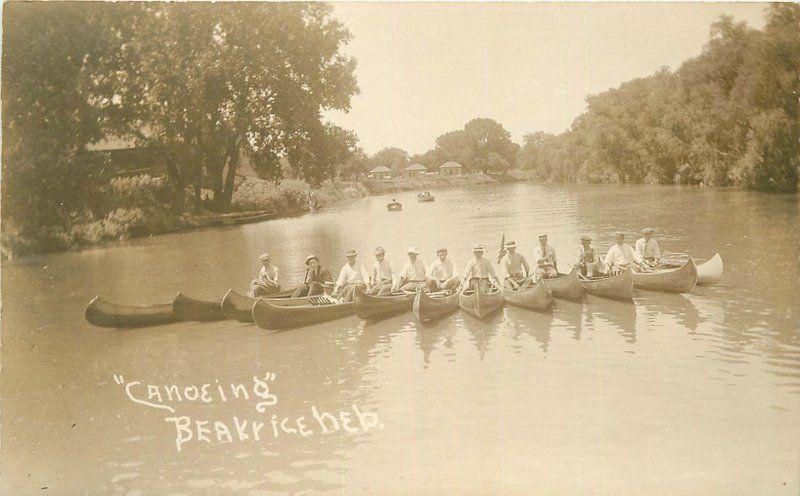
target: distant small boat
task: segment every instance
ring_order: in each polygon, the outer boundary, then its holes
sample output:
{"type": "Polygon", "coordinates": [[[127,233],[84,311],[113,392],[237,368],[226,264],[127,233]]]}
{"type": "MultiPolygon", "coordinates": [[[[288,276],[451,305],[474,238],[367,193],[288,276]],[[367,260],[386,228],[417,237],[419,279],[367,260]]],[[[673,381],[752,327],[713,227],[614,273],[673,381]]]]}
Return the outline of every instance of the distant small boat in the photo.
{"type": "Polygon", "coordinates": [[[387,203],[387,207],[388,211],[401,211],[402,209],[402,204],[398,202],[395,201],[388,204],[387,203]]]}
{"type": "Polygon", "coordinates": [[[722,259],[718,252],[712,258],[707,261],[696,266],[697,274],[697,285],[709,285],[717,283],[722,277],[724,268],[722,259]]]}
{"type": "Polygon", "coordinates": [[[425,193],[419,193],[416,199],[420,202],[433,202],[435,199],[434,195],[428,192],[423,192],[425,193]]]}

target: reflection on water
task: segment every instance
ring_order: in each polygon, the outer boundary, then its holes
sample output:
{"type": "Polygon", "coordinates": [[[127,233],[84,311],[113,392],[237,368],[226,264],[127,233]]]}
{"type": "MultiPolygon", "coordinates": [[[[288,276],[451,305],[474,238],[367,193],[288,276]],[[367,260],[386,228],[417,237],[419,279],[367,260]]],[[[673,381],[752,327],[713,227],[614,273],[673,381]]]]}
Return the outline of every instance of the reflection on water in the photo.
{"type": "MultiPolygon", "coordinates": [[[[800,435],[800,287],[796,253],[800,230],[796,197],[691,188],[519,184],[439,191],[435,203],[418,204],[411,193],[397,195],[405,210],[386,213],[386,197],[369,198],[304,217],[132,241],[121,246],[2,262],[3,494],[82,494],[226,494],[531,494],[627,494],[660,493],[668,486],[671,494],[798,494],[796,441],[800,435]],[[397,268],[407,246],[416,245],[427,263],[442,244],[462,269],[474,243],[481,242],[493,256],[504,233],[529,257],[540,233],[547,232],[564,266],[576,262],[580,235],[591,235],[602,252],[610,245],[609,232],[621,228],[632,234],[645,225],[657,227],[663,248],[706,257],[720,251],[727,269],[721,284],[678,295],[637,291],[634,305],[588,296],[582,304],[557,300],[551,309],[541,313],[506,307],[484,322],[459,312],[424,327],[410,313],[369,324],[352,317],[292,331],[267,332],[239,322],[183,323],[149,329],[121,330],[91,328],[83,319],[83,307],[96,294],[124,304],[169,302],[179,289],[199,298],[218,299],[231,287],[243,292],[257,270],[257,255],[270,251],[287,287],[300,281],[304,256],[314,252],[326,266],[338,272],[345,250],[356,249],[367,266],[374,246],[383,245],[397,268]],[[160,411],[133,404],[114,381],[114,373],[145,384],[194,384],[243,381],[268,372],[277,374],[273,389],[280,401],[261,419],[354,409],[376,413],[385,428],[358,434],[342,432],[220,444],[192,441],[176,452],[175,433],[160,411]],[[752,450],[760,453],[757,460],[741,457],[752,450]]],[[[259,417],[249,402],[181,403],[178,414],[209,422],[259,417]]]]}

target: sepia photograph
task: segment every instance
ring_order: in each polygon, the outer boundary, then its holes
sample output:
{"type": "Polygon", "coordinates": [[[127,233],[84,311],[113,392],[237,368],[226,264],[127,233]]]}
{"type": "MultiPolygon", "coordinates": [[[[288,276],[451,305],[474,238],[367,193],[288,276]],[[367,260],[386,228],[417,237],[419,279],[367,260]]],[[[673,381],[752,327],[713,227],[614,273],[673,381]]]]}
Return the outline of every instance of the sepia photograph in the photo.
{"type": "Polygon", "coordinates": [[[649,496],[799,496],[800,481],[800,4],[795,2],[560,2],[6,1],[2,5],[2,152],[0,348],[0,495],[26,495],[649,496]]]}

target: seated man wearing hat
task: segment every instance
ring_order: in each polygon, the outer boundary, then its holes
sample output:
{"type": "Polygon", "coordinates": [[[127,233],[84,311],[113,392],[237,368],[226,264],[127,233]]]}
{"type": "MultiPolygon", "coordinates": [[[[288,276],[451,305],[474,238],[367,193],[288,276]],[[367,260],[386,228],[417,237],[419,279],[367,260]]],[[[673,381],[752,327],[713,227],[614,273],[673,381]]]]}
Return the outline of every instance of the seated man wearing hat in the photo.
{"type": "Polygon", "coordinates": [[[505,279],[505,284],[508,289],[516,289],[529,276],[530,272],[529,264],[523,255],[516,252],[516,246],[515,241],[510,241],[505,244],[506,254],[506,259],[505,266],[507,275],[505,279]]]}
{"type": "Polygon", "coordinates": [[[249,296],[255,298],[257,297],[273,295],[280,292],[280,286],[278,282],[278,271],[276,267],[271,264],[271,259],[269,255],[265,253],[259,257],[259,262],[263,265],[260,269],[258,278],[251,281],[249,296]]]}
{"type": "Polygon", "coordinates": [[[385,258],[385,250],[379,246],[375,251],[376,261],[372,268],[369,282],[371,286],[368,293],[374,295],[381,295],[391,292],[395,282],[395,277],[393,264],[385,258]]]}
{"type": "Polygon", "coordinates": [[[653,238],[653,234],[654,230],[651,228],[644,228],[640,233],[644,236],[635,242],[635,250],[642,258],[652,264],[657,263],[662,254],[657,240],[653,238]]]}
{"type": "Polygon", "coordinates": [[[637,265],[646,269],[646,263],[638,253],[629,245],[624,243],[624,234],[618,231],[615,235],[615,244],[610,247],[603,262],[607,273],[609,270],[612,275],[617,274],[622,271],[633,265],[637,265]]]}
{"type": "Polygon", "coordinates": [[[419,251],[415,248],[411,246],[408,250],[409,261],[404,266],[400,274],[398,284],[403,291],[408,292],[413,292],[427,287],[427,270],[425,265],[419,257],[419,251]]]}
{"type": "Polygon", "coordinates": [[[499,279],[491,262],[487,259],[483,258],[484,250],[481,245],[475,245],[473,251],[474,255],[474,259],[469,262],[465,268],[464,279],[471,287],[479,286],[484,292],[488,290],[490,281],[499,286],[499,279]]]}
{"type": "Polygon", "coordinates": [[[440,248],[437,252],[437,260],[431,265],[429,273],[428,286],[432,291],[440,291],[445,290],[449,291],[458,288],[460,281],[457,275],[457,271],[454,262],[447,257],[447,248],[440,248]]]}
{"type": "Polygon", "coordinates": [[[342,267],[333,292],[332,296],[340,298],[342,302],[352,302],[355,290],[359,288],[363,289],[367,289],[368,278],[367,274],[362,265],[356,263],[356,258],[357,254],[354,250],[350,250],[346,255],[347,263],[342,267]]]}
{"type": "Polygon", "coordinates": [[[591,238],[585,235],[580,237],[582,245],[580,249],[578,267],[580,275],[591,278],[594,277],[598,277],[603,275],[603,266],[598,253],[591,245],[591,238]]]}
{"type": "Polygon", "coordinates": [[[537,267],[534,272],[535,279],[555,277],[558,275],[556,253],[554,249],[547,242],[547,234],[543,234],[539,236],[539,244],[534,251],[534,260],[536,260],[537,267]]]}
{"type": "Polygon", "coordinates": [[[332,277],[330,271],[326,269],[322,269],[318,259],[315,255],[310,255],[305,259],[306,270],[303,282],[293,293],[292,297],[298,297],[313,296],[323,294],[326,287],[330,288],[332,284],[332,277]]]}

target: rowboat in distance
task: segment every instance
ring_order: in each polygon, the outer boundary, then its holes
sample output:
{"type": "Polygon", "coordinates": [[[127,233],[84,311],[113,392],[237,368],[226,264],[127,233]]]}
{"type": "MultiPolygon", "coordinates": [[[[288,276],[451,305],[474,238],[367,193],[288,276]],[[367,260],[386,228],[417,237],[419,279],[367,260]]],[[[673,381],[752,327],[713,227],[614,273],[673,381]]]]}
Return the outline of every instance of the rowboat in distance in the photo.
{"type": "Polygon", "coordinates": [[[412,309],[415,293],[398,292],[379,296],[369,294],[358,288],[354,294],[353,306],[355,315],[363,320],[372,321],[378,320],[401,314],[412,309]]]}
{"type": "Polygon", "coordinates": [[[459,306],[467,313],[479,319],[484,319],[496,311],[500,309],[504,302],[503,292],[497,286],[493,286],[489,290],[485,292],[479,287],[471,289],[467,287],[461,290],[459,301],[459,306]]]}
{"type": "Polygon", "coordinates": [[[354,311],[353,303],[342,303],[327,295],[308,297],[308,302],[302,305],[288,306],[277,305],[264,298],[259,298],[252,307],[253,320],[260,328],[273,330],[295,328],[338,319],[353,315],[354,311]]]}
{"type": "Polygon", "coordinates": [[[574,301],[581,301],[583,294],[577,269],[575,267],[567,274],[560,273],[555,277],[543,279],[547,287],[552,290],[554,297],[574,301]]]}
{"type": "Polygon", "coordinates": [[[432,202],[435,200],[435,196],[428,192],[418,193],[417,198],[418,202],[432,202]]]}
{"type": "Polygon", "coordinates": [[[412,306],[412,310],[416,318],[421,322],[428,323],[446,316],[453,312],[459,308],[460,291],[454,290],[449,292],[445,292],[429,293],[424,291],[420,291],[416,293],[412,306]]]}
{"type": "Polygon", "coordinates": [[[690,258],[681,267],[670,269],[658,269],[651,272],[645,272],[633,271],[634,286],[638,288],[656,291],[682,293],[691,291],[697,283],[697,269],[694,261],[690,258]]]}
{"type": "Polygon", "coordinates": [[[712,258],[696,266],[697,274],[697,285],[709,285],[716,284],[722,277],[724,268],[722,259],[718,252],[712,258]]]}
{"type": "Polygon", "coordinates": [[[179,292],[172,303],[172,312],[175,319],[179,321],[203,321],[208,322],[225,320],[226,318],[219,301],[210,301],[195,299],[187,296],[179,292]]]}
{"type": "Polygon", "coordinates": [[[100,327],[131,328],[153,326],[175,322],[172,309],[172,303],[144,306],[121,305],[109,302],[97,295],[87,306],[85,310],[85,318],[90,324],[100,327]]]}
{"type": "Polygon", "coordinates": [[[402,209],[402,204],[396,201],[394,201],[388,204],[387,203],[387,207],[388,211],[401,211],[402,209]]]}
{"type": "Polygon", "coordinates": [[[596,278],[581,278],[581,286],[586,293],[613,300],[633,302],[633,296],[634,284],[633,275],[631,270],[626,270],[615,275],[607,276],[596,278]]]}
{"type": "Polygon", "coordinates": [[[508,289],[503,289],[503,295],[506,302],[510,305],[531,310],[544,311],[553,303],[553,293],[551,289],[546,286],[542,279],[536,283],[523,286],[514,290],[508,289]]]}

